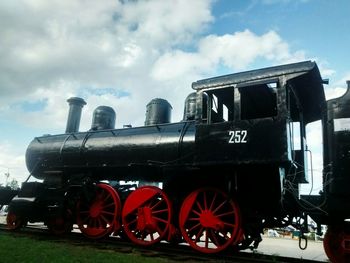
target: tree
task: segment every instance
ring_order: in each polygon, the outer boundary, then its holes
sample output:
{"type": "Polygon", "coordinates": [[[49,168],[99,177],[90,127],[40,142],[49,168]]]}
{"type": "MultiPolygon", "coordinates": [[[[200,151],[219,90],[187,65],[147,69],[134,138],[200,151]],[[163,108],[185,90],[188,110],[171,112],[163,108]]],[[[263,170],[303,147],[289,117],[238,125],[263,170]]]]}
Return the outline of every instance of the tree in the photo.
{"type": "Polygon", "coordinates": [[[14,190],[16,190],[20,188],[19,185],[18,181],[16,179],[12,179],[8,184],[7,182],[7,186],[14,190]]]}

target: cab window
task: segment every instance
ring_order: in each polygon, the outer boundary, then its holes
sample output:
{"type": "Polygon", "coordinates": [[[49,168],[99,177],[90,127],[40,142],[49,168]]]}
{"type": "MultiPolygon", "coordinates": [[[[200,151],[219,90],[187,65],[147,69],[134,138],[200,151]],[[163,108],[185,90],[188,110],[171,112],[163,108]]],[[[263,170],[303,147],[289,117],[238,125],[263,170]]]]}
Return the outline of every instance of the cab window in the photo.
{"type": "Polygon", "coordinates": [[[224,88],[211,90],[206,91],[208,107],[207,108],[207,117],[208,115],[207,123],[214,123],[238,120],[244,120],[264,118],[277,116],[277,89],[278,85],[277,81],[273,81],[273,82],[253,84],[241,86],[232,86],[224,88]]]}
{"type": "Polygon", "coordinates": [[[234,121],[234,87],[220,89],[208,91],[206,92],[208,99],[208,109],[207,107],[208,115],[208,123],[214,123],[230,121],[234,121]]]}
{"type": "Polygon", "coordinates": [[[241,113],[240,119],[244,120],[271,117],[277,116],[277,83],[268,83],[249,86],[241,87],[238,88],[238,92],[240,97],[240,105],[241,113]]]}

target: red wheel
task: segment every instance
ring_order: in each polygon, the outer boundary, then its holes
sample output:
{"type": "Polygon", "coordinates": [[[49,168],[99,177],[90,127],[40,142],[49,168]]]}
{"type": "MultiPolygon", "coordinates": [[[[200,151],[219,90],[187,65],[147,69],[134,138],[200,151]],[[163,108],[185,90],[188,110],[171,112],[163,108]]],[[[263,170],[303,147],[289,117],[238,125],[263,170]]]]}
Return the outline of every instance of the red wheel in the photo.
{"type": "Polygon", "coordinates": [[[122,221],[125,233],[131,241],[137,244],[146,246],[154,244],[163,239],[167,232],[171,223],[172,210],[170,202],[167,196],[160,188],[153,186],[143,186],[132,192],[127,198],[122,211],[122,221]]]}
{"type": "Polygon", "coordinates": [[[25,225],[25,223],[22,218],[18,216],[14,213],[13,212],[9,212],[6,217],[7,227],[11,230],[17,230],[23,226],[25,225]]]}
{"type": "Polygon", "coordinates": [[[239,239],[241,222],[239,209],[237,204],[232,200],[223,192],[217,189],[210,189],[202,188],[191,193],[183,202],[180,212],[180,229],[184,238],[192,248],[203,253],[214,253],[222,251],[235,241],[239,239]]]}
{"type": "Polygon", "coordinates": [[[346,233],[343,227],[344,226],[330,226],[327,231],[324,238],[323,243],[326,254],[330,260],[331,262],[338,263],[345,263],[350,262],[350,234],[346,233]]]}
{"type": "Polygon", "coordinates": [[[83,199],[78,202],[77,209],[77,223],[81,232],[89,238],[95,239],[102,238],[109,235],[115,228],[119,219],[120,214],[121,204],[119,196],[115,190],[110,186],[106,184],[98,184],[97,186],[95,198],[89,202],[83,199]]]}

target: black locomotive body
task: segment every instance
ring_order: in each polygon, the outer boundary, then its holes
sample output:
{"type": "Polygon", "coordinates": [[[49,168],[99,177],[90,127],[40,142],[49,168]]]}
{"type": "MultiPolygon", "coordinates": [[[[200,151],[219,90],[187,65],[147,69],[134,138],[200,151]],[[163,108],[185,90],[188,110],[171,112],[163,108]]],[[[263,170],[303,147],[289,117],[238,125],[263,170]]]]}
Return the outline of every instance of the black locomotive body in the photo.
{"type": "MultiPolygon", "coordinates": [[[[40,183],[24,183],[21,192],[11,201],[8,222],[10,227],[16,229],[27,221],[43,221],[56,233],[69,231],[72,224],[77,223],[82,233],[91,238],[99,238],[112,233],[123,233],[134,242],[143,245],[150,245],[165,239],[174,241],[183,239],[199,251],[207,253],[219,252],[231,245],[241,249],[247,248],[253,241],[255,246],[261,241],[260,234],[264,227],[274,227],[292,224],[305,230],[308,214],[319,224],[344,225],[329,234],[346,233],[344,219],[350,218],[349,170],[350,128],[350,90],[341,98],[326,102],[323,87],[323,82],[316,64],[308,61],[298,63],[239,73],[194,82],[191,87],[196,91],[186,98],[183,121],[170,123],[171,104],[158,98],[148,105],[145,126],[114,129],[115,115],[113,109],[103,106],[95,111],[91,131],[78,132],[81,110],[85,103],[82,99],[72,98],[68,101],[71,105],[66,134],[38,136],[30,144],[26,153],[26,162],[31,175],[44,181],[40,183]],[[318,120],[322,120],[324,139],[324,188],[320,196],[299,196],[299,185],[309,182],[305,125],[318,120]],[[123,184],[119,181],[138,181],[138,184],[123,184]]],[[[327,255],[335,257],[333,248],[328,248],[327,255]]],[[[347,256],[348,248],[344,247],[341,260],[347,256]]],[[[342,246],[343,239],[337,246],[342,246]]]]}
{"type": "MultiPolygon", "coordinates": [[[[27,166],[37,178],[43,179],[50,177],[50,173],[70,174],[76,171],[82,172],[87,174],[92,173],[94,177],[101,177],[101,179],[118,180],[139,180],[138,176],[128,176],[127,170],[137,169],[142,166],[147,171],[147,166],[161,166],[162,163],[172,162],[186,155],[186,152],[193,152],[195,122],[180,122],[182,123],[156,125],[141,127],[119,129],[82,132],[41,137],[34,139],[28,148],[26,154],[27,166]]],[[[155,180],[156,173],[144,174],[145,179],[155,180]]],[[[181,158],[181,164],[184,165],[188,162],[188,166],[194,162],[190,159],[181,158]]]]}

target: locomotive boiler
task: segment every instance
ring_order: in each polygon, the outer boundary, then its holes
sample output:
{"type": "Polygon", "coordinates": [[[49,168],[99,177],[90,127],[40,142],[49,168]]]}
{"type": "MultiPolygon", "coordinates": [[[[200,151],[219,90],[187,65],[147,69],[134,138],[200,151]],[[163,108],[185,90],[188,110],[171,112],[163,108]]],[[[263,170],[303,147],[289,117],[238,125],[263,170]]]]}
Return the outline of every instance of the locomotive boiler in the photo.
{"type": "Polygon", "coordinates": [[[31,176],[43,182],[24,182],[20,191],[10,202],[7,222],[10,229],[17,229],[29,222],[43,222],[56,234],[70,232],[73,224],[77,224],[82,233],[89,238],[102,238],[113,233],[141,245],[151,245],[164,240],[171,242],[186,242],[197,251],[214,254],[230,247],[241,249],[259,245],[263,228],[293,225],[306,233],[309,216],[319,225],[325,224],[329,226],[324,243],[327,254],[333,262],[345,262],[350,253],[349,227],[345,219],[350,218],[349,166],[350,150],[350,87],[342,98],[325,101],[323,82],[315,62],[307,61],[297,63],[226,75],[202,80],[192,83],[193,92],[185,99],[184,118],[178,122],[170,122],[171,105],[164,99],[154,99],[147,106],[145,126],[115,129],[116,115],[112,107],[100,106],[94,111],[91,129],[87,131],[79,131],[80,116],[86,101],[75,97],[69,99],[70,109],[65,133],[56,135],[46,135],[34,138],[26,151],[26,164],[31,176]],[[323,129],[324,162],[323,189],[319,196],[299,195],[299,185],[309,183],[308,163],[310,154],[306,139],[306,124],[321,120],[323,129]]]}

